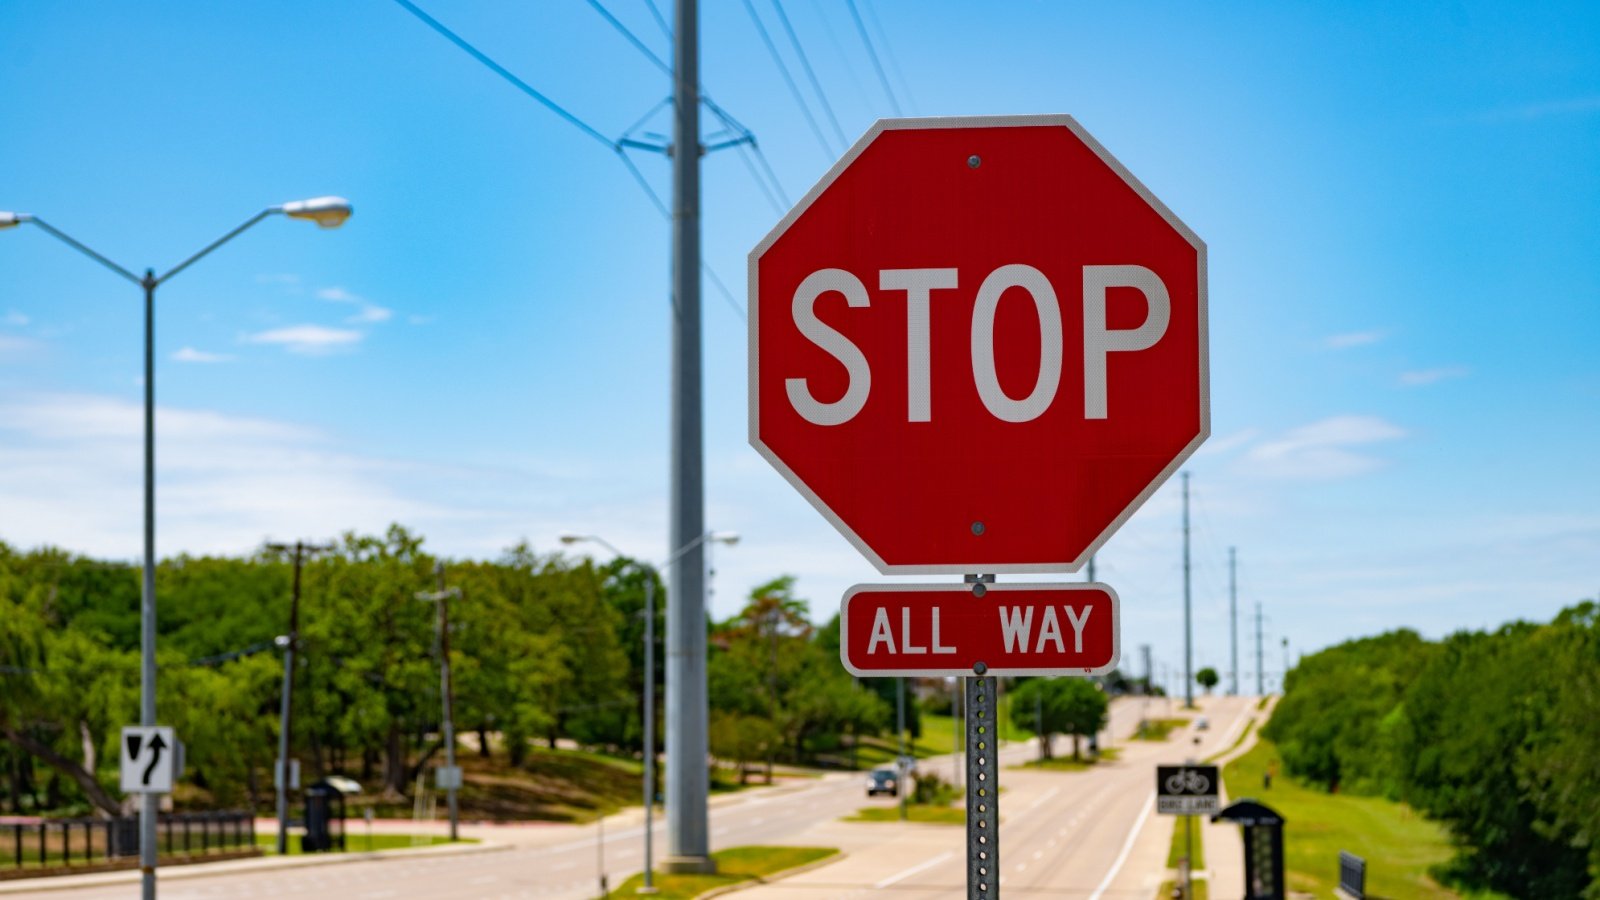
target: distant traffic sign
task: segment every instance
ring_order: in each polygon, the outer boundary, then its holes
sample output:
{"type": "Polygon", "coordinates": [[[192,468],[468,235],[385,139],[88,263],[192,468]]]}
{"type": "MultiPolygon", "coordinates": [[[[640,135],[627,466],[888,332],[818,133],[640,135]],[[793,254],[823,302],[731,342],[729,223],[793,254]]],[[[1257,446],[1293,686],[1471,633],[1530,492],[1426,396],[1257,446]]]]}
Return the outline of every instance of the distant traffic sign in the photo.
{"type": "Polygon", "coordinates": [[[1220,784],[1218,767],[1213,765],[1157,766],[1157,812],[1163,814],[1186,815],[1210,815],[1219,811],[1218,789],[1220,784]]]}
{"type": "Polygon", "coordinates": [[[1108,585],[1083,583],[1047,584],[1009,583],[985,585],[981,596],[966,584],[857,585],[845,593],[841,617],[840,655],[846,669],[858,676],[1069,675],[1103,674],[1115,668],[1119,657],[1118,597],[1108,585]]]}
{"type": "Polygon", "coordinates": [[[454,789],[459,790],[462,786],[462,771],[460,766],[436,766],[435,773],[436,788],[440,790],[449,790],[454,789]]]}
{"type": "Polygon", "coordinates": [[[124,793],[171,793],[178,768],[179,751],[173,729],[165,726],[127,726],[122,729],[120,745],[121,766],[120,764],[121,788],[124,793]]]}
{"type": "Polygon", "coordinates": [[[1074,572],[1189,457],[1209,433],[1206,249],[1202,241],[1068,115],[884,120],[872,127],[749,255],[749,440],[882,573],[1074,572]]]}

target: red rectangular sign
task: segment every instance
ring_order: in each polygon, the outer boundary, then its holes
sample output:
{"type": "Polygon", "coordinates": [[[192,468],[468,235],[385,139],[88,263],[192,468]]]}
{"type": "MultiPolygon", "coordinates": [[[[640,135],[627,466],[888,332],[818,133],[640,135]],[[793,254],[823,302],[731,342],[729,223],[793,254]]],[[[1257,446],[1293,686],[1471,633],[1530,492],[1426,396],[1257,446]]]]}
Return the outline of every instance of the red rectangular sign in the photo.
{"type": "Polygon", "coordinates": [[[840,654],[844,667],[856,676],[1067,675],[1105,675],[1116,667],[1120,653],[1118,596],[1109,586],[1097,583],[1043,584],[1016,583],[986,585],[981,598],[970,584],[937,584],[856,585],[844,594],[841,616],[840,654]]]}

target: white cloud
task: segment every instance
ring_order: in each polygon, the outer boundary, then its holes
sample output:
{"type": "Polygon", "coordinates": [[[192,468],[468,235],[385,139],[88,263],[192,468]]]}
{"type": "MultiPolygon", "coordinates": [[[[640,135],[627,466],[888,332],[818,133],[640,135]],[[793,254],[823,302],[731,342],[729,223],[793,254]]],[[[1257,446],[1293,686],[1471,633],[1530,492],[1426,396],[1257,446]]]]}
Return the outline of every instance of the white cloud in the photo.
{"type": "Polygon", "coordinates": [[[234,358],[230,355],[202,351],[189,346],[185,346],[172,354],[171,359],[178,362],[197,363],[218,363],[230,361],[234,358]]]}
{"type": "Polygon", "coordinates": [[[1252,472],[1278,477],[1314,479],[1330,479],[1362,474],[1383,466],[1384,460],[1353,449],[1406,437],[1406,432],[1398,426],[1376,416],[1346,415],[1327,418],[1292,430],[1277,438],[1255,446],[1246,456],[1252,472]]]}
{"type": "Polygon", "coordinates": [[[1383,330],[1370,330],[1338,334],[1327,337],[1324,342],[1326,347],[1337,350],[1372,345],[1384,340],[1389,334],[1383,330]]]}
{"type": "Polygon", "coordinates": [[[1404,372],[1397,378],[1400,385],[1410,387],[1430,385],[1441,381],[1464,377],[1468,375],[1470,370],[1464,366],[1448,366],[1429,369],[1404,372]]]}
{"type": "Polygon", "coordinates": [[[329,353],[358,344],[365,336],[362,332],[350,329],[338,329],[308,324],[274,329],[249,335],[245,338],[248,342],[283,346],[288,352],[306,355],[317,355],[329,353]]]}
{"type": "Polygon", "coordinates": [[[0,325],[11,327],[22,327],[28,325],[31,320],[27,315],[13,309],[14,310],[8,310],[2,315],[0,315],[0,325]]]}
{"type": "Polygon", "coordinates": [[[373,324],[388,321],[394,315],[391,309],[374,304],[342,287],[334,286],[320,289],[315,294],[321,299],[331,302],[359,306],[359,311],[343,320],[350,324],[373,324]]]}
{"type": "Polygon", "coordinates": [[[39,344],[34,340],[4,334],[0,334],[0,361],[13,360],[20,358],[39,348],[39,344]]]}

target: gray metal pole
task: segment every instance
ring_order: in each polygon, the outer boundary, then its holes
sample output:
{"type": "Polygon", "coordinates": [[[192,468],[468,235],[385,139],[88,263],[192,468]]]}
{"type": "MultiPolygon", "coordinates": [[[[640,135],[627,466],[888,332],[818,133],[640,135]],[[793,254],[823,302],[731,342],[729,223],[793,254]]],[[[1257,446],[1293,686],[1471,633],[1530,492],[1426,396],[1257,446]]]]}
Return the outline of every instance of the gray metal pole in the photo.
{"type": "Polygon", "coordinates": [[[638,893],[656,893],[653,881],[653,807],[655,795],[655,667],[655,571],[645,568],[646,579],[645,589],[646,611],[644,657],[645,679],[644,714],[644,804],[645,808],[644,831],[644,861],[643,884],[638,893]]]}
{"type": "Polygon", "coordinates": [[[1236,582],[1236,548],[1230,546],[1229,553],[1230,632],[1231,656],[1231,695],[1237,696],[1239,692],[1238,669],[1237,599],[1236,582]]]}
{"type": "Polygon", "coordinates": [[[1265,690],[1262,630],[1262,618],[1261,605],[1259,600],[1256,604],[1256,670],[1259,696],[1266,696],[1265,690]]]}
{"type": "Polygon", "coordinates": [[[276,808],[278,823],[276,850],[280,856],[287,855],[288,849],[287,831],[288,825],[288,806],[287,795],[290,771],[289,754],[289,725],[291,714],[292,677],[294,661],[294,638],[292,629],[284,649],[282,694],[280,710],[280,731],[276,778],[276,808]]]}
{"type": "Polygon", "coordinates": [[[966,788],[967,848],[967,900],[997,900],[999,892],[998,744],[1000,715],[998,710],[996,677],[981,675],[985,668],[980,662],[975,668],[979,676],[964,678],[966,698],[967,782],[966,788]]]}
{"type": "Polygon", "coordinates": [[[907,769],[905,762],[906,753],[905,738],[906,725],[905,716],[904,678],[896,678],[897,757],[896,762],[896,794],[898,799],[899,817],[902,821],[908,818],[907,807],[906,784],[907,769]]]}
{"type": "MultiPolygon", "coordinates": [[[[450,667],[450,639],[448,610],[451,593],[445,589],[444,563],[436,563],[437,588],[439,592],[438,607],[438,621],[441,652],[441,689],[443,720],[443,733],[446,755],[446,765],[454,772],[456,766],[455,739],[453,724],[451,672],[450,667]]],[[[450,841],[458,841],[458,792],[452,775],[451,787],[447,788],[447,799],[449,815],[450,841]]]]}
{"type": "MultiPolygon", "coordinates": [[[[156,607],[155,584],[156,565],[155,544],[154,401],[154,350],[153,339],[155,290],[158,283],[153,270],[147,270],[141,282],[145,297],[144,367],[144,461],[143,558],[141,590],[141,725],[148,727],[157,725],[156,702],[156,607]]],[[[143,793],[140,802],[140,859],[143,900],[154,900],[156,894],[158,794],[143,793]]]]}
{"type": "MultiPolygon", "coordinates": [[[[670,541],[674,553],[704,535],[700,271],[700,157],[697,42],[698,24],[696,0],[678,0],[674,30],[673,251],[673,312],[670,519],[670,541]]],[[[666,795],[669,851],[662,868],[677,872],[709,872],[715,869],[709,853],[708,811],[706,645],[703,544],[687,551],[672,572],[667,636],[666,795]]]]}
{"type": "Polygon", "coordinates": [[[1189,473],[1185,471],[1182,475],[1183,501],[1183,550],[1185,649],[1184,668],[1185,708],[1194,709],[1193,692],[1191,591],[1190,528],[1189,493],[1189,473]]]}

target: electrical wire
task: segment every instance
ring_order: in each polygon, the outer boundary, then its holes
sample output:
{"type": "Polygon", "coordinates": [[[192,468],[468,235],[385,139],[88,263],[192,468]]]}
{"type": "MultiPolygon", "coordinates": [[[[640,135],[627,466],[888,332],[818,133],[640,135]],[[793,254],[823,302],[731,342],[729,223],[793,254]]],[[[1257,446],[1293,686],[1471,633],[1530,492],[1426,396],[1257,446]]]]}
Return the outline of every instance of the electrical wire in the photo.
{"type": "Polygon", "coordinates": [[[851,144],[845,136],[820,84],[794,28],[782,5],[782,0],[772,0],[773,5],[807,76],[830,123],[842,147],[847,147],[851,144]]]}
{"type": "Polygon", "coordinates": [[[644,0],[644,1],[657,25],[670,42],[672,38],[672,30],[653,0],[644,0]]]}
{"type": "Polygon", "coordinates": [[[888,80],[887,76],[872,42],[855,0],[845,0],[874,69],[889,100],[892,109],[897,117],[903,114],[888,80]]]}
{"type": "Polygon", "coordinates": [[[604,6],[597,0],[587,0],[588,4],[616,30],[658,68],[670,77],[673,73],[672,67],[658,56],[604,6]]]}
{"type": "Polygon", "coordinates": [[[521,91],[585,134],[609,148],[614,148],[614,142],[596,129],[515,75],[417,6],[409,0],[393,0],[429,27],[521,91]]]}
{"type": "Polygon", "coordinates": [[[831,161],[838,153],[824,135],[787,66],[782,59],[770,34],[755,8],[751,0],[742,1],[763,43],[778,69],[783,80],[827,158],[831,161]]]}
{"type": "Polygon", "coordinates": [[[860,0],[866,9],[867,17],[876,30],[885,55],[888,59],[890,68],[893,72],[901,87],[901,91],[913,113],[916,114],[916,104],[908,82],[898,64],[897,58],[893,51],[886,31],[875,9],[873,0],[860,0]]]}

